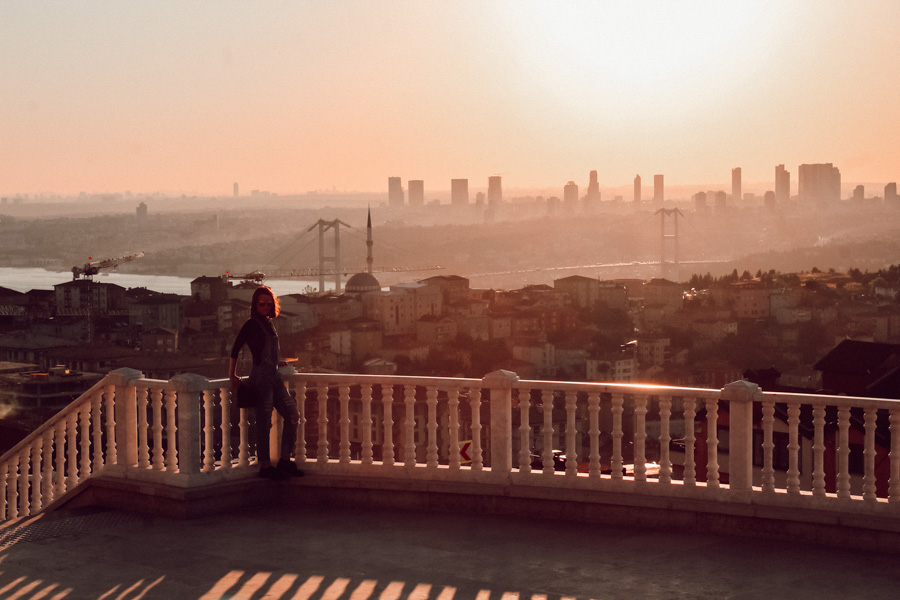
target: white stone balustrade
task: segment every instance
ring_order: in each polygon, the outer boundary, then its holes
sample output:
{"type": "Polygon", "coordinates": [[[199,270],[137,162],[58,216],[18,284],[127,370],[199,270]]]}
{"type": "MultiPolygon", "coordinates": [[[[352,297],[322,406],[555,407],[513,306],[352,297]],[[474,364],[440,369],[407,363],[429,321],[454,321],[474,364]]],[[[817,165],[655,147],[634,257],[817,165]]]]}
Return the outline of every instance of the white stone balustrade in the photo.
{"type": "MultiPolygon", "coordinates": [[[[858,519],[873,515],[889,519],[900,533],[900,401],[893,400],[761,392],[756,385],[741,381],[717,390],[629,384],[604,384],[520,380],[514,373],[499,371],[480,379],[296,373],[287,376],[287,386],[297,397],[301,416],[295,458],[311,474],[483,484],[495,494],[539,492],[564,499],[572,490],[710,502],[705,510],[727,510],[728,506],[776,507],[801,514],[812,509],[858,519]],[[879,449],[876,438],[879,422],[889,424],[890,449],[879,449]]],[[[256,475],[248,411],[234,408],[228,382],[184,374],[167,381],[145,379],[138,371],[123,369],[113,372],[0,458],[0,521],[36,514],[69,495],[90,476],[118,477],[192,488],[256,475]]],[[[275,438],[283,425],[276,418],[275,438]]]]}

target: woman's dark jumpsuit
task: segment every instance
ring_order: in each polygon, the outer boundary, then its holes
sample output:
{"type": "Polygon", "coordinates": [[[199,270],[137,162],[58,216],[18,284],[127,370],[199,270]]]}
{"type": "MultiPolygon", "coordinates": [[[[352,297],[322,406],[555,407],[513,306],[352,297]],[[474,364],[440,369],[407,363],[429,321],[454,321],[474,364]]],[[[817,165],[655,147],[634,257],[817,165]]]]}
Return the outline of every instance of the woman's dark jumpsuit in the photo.
{"type": "Polygon", "coordinates": [[[245,342],[253,354],[253,367],[247,380],[257,397],[256,415],[257,457],[268,457],[270,452],[269,445],[269,434],[271,426],[273,408],[277,410],[285,421],[281,441],[281,461],[290,461],[296,440],[296,426],[291,424],[291,417],[297,413],[295,401],[287,391],[282,378],[278,372],[279,360],[279,351],[278,336],[272,324],[259,318],[251,317],[244,325],[239,333],[232,351],[232,357],[236,357],[245,342]],[[254,338],[251,342],[258,342],[258,336],[251,334],[248,328],[254,328],[262,332],[263,344],[251,343],[250,335],[254,338]]]}

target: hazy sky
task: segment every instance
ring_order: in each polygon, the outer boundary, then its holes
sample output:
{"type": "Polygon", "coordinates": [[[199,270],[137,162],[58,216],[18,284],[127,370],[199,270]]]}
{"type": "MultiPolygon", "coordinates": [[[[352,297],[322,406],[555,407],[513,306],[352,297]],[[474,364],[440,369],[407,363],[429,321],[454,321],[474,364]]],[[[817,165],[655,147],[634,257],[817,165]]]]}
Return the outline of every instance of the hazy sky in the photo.
{"type": "Polygon", "coordinates": [[[502,174],[504,188],[561,186],[569,179],[586,186],[589,169],[597,169],[602,187],[629,184],[638,172],[649,186],[654,173],[665,173],[667,184],[727,183],[732,167],[742,166],[744,182],[773,181],[775,164],[785,163],[795,182],[799,163],[835,162],[846,184],[900,180],[900,2],[895,0],[728,2],[329,1],[311,2],[210,1],[58,2],[3,0],[0,9],[0,194],[175,191],[229,195],[233,184],[285,194],[328,189],[387,192],[387,176],[425,180],[426,192],[449,189],[450,178],[468,178],[472,187],[485,187],[488,175],[502,174]]]}

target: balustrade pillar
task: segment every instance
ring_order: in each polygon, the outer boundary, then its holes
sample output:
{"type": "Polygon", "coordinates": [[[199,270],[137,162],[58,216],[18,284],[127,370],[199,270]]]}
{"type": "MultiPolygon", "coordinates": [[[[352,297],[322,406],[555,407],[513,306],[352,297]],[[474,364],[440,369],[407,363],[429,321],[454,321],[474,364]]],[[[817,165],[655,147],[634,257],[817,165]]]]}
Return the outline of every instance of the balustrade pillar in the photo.
{"type": "Polygon", "coordinates": [[[762,399],[762,393],[758,385],[747,381],[738,381],[728,384],[722,389],[721,398],[728,402],[729,418],[729,484],[732,491],[751,491],[753,481],[753,402],[762,399]]]}
{"type": "MultiPolygon", "coordinates": [[[[199,473],[201,469],[201,424],[200,414],[202,392],[209,387],[209,380],[199,375],[186,373],[178,375],[170,380],[174,387],[177,394],[177,460],[178,472],[184,474],[192,474],[199,473]]],[[[206,427],[211,427],[213,423],[207,423],[206,427]]]]}
{"type": "Polygon", "coordinates": [[[490,410],[491,424],[490,431],[491,437],[490,458],[491,472],[496,475],[505,476],[511,472],[512,466],[512,388],[520,379],[514,372],[499,370],[488,374],[482,380],[483,387],[490,390],[490,410]]]}
{"type": "Polygon", "coordinates": [[[115,457],[118,464],[133,466],[138,464],[138,438],[137,401],[135,381],[143,378],[143,374],[136,369],[121,368],[112,371],[106,376],[114,388],[114,403],[115,439],[107,442],[115,444],[116,452],[115,457]]]}

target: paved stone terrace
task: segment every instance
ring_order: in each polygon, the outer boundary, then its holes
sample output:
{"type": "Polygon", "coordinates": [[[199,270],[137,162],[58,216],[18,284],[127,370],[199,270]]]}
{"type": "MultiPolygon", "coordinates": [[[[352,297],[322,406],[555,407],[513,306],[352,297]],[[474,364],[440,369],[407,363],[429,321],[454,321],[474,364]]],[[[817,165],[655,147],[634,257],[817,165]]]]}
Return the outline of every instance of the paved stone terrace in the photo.
{"type": "Polygon", "coordinates": [[[653,598],[811,598],[892,598],[900,588],[898,555],[870,553],[788,542],[666,531],[634,530],[615,526],[501,517],[340,508],[298,508],[261,508],[188,520],[180,520],[105,509],[87,509],[47,515],[0,530],[0,598],[87,599],[242,599],[391,600],[398,599],[469,600],[653,598]]]}

